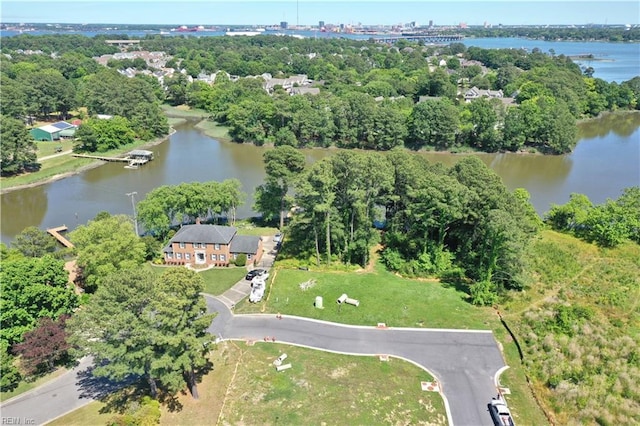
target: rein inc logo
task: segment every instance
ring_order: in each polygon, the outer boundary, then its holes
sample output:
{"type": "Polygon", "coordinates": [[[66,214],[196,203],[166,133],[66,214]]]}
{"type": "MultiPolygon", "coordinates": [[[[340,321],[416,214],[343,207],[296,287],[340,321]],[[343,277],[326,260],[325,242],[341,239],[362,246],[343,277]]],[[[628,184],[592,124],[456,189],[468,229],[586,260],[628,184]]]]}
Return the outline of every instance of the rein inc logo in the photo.
{"type": "Polygon", "coordinates": [[[23,417],[1,417],[1,421],[0,423],[3,425],[34,425],[36,424],[35,419],[31,418],[23,417]]]}

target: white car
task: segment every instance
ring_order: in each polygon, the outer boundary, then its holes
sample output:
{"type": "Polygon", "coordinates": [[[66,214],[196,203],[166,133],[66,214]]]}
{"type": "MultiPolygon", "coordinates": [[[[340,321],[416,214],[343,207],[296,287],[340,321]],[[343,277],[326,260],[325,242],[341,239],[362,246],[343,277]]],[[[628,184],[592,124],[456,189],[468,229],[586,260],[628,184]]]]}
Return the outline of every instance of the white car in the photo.
{"type": "Polygon", "coordinates": [[[277,233],[273,238],[273,242],[278,243],[282,242],[283,234],[281,233],[277,233]]]}
{"type": "Polygon", "coordinates": [[[269,272],[264,271],[261,275],[258,275],[251,279],[251,287],[254,287],[256,283],[262,283],[262,284],[266,283],[267,280],[269,276],[269,272]]]}
{"type": "Polygon", "coordinates": [[[252,289],[249,296],[249,302],[254,303],[260,302],[264,295],[266,286],[264,282],[265,281],[259,280],[257,281],[252,281],[252,289]]]}

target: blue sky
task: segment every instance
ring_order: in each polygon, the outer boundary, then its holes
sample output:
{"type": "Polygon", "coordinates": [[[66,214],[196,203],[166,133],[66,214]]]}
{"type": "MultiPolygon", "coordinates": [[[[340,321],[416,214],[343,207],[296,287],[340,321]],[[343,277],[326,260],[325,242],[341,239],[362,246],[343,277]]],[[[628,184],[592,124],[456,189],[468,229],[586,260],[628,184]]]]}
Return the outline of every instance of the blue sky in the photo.
{"type": "Polygon", "coordinates": [[[327,23],[364,24],[394,24],[415,21],[419,24],[425,24],[432,20],[437,25],[456,25],[462,22],[472,25],[480,25],[486,22],[494,25],[503,24],[640,24],[640,0],[602,1],[567,0],[563,1],[509,0],[484,1],[476,0],[424,0],[402,1],[354,0],[348,1],[336,0],[314,1],[310,0],[256,1],[237,0],[233,1],[207,0],[184,1],[158,0],[62,1],[30,0],[12,1],[0,0],[1,22],[48,23],[83,23],[205,25],[226,24],[268,25],[286,21],[293,25],[316,25],[321,20],[327,23]]]}

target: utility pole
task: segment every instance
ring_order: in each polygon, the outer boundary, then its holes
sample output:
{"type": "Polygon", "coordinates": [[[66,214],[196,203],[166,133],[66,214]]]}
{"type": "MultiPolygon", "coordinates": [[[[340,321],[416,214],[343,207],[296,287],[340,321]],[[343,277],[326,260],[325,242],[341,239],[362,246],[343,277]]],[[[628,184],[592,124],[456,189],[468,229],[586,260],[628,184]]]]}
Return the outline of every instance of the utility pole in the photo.
{"type": "Polygon", "coordinates": [[[137,195],[137,192],[133,192],[125,194],[130,197],[131,197],[133,212],[134,223],[136,236],[139,237],[138,225],[137,220],[137,216],[135,204],[135,195],[137,195]]]}

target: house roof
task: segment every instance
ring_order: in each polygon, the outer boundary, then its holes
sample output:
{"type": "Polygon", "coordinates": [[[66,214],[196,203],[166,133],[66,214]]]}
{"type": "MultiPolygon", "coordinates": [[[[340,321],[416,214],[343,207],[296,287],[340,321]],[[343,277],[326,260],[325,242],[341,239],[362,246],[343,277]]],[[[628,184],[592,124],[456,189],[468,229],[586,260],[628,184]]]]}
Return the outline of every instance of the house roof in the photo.
{"type": "Polygon", "coordinates": [[[54,123],[38,127],[38,129],[42,130],[48,133],[56,133],[61,131],[67,129],[75,127],[75,126],[69,123],[62,121],[54,123]]]}
{"type": "Polygon", "coordinates": [[[193,225],[183,225],[180,229],[169,242],[169,247],[173,242],[194,243],[229,244],[238,230],[235,227],[212,225],[197,224],[193,225]]]}
{"type": "Polygon", "coordinates": [[[259,245],[259,237],[253,236],[249,236],[235,235],[231,241],[230,252],[233,253],[238,253],[253,254],[257,253],[259,245]]]}
{"type": "Polygon", "coordinates": [[[144,150],[136,149],[138,150],[133,150],[130,152],[129,153],[130,156],[138,156],[149,157],[153,155],[153,153],[152,151],[144,150]]]}

